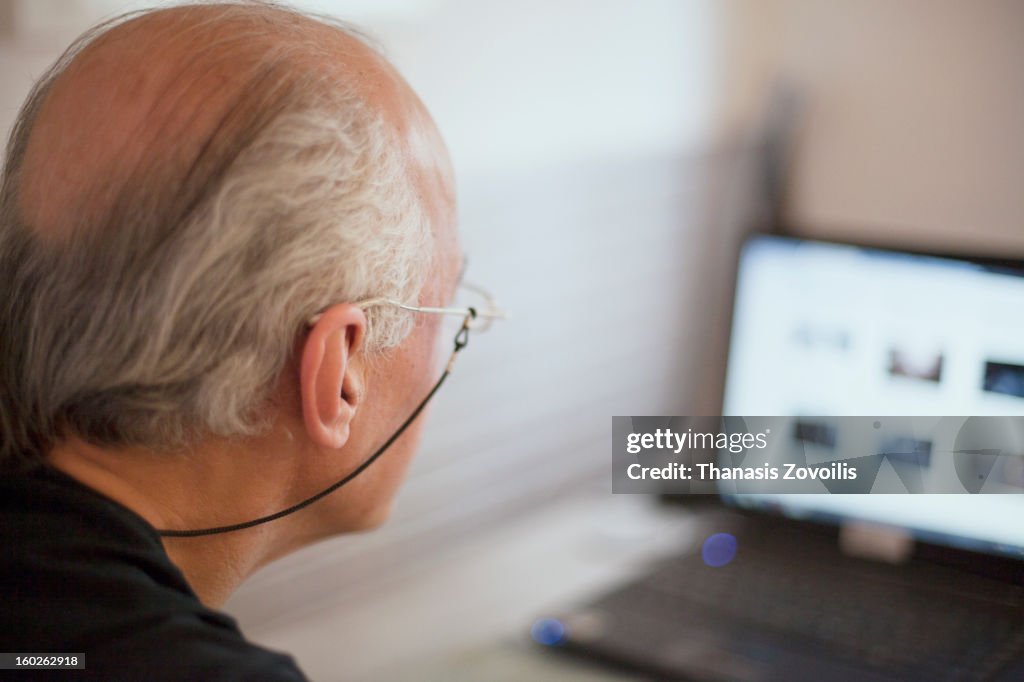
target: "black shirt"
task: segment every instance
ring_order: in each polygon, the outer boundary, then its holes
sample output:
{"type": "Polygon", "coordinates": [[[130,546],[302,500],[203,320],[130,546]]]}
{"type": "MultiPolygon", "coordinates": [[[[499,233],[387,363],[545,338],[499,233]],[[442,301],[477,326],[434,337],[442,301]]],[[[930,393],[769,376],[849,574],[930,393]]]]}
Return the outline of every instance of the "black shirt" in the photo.
{"type": "MultiPolygon", "coordinates": [[[[139,516],[51,467],[41,466],[27,473],[0,473],[0,653],[84,653],[85,670],[40,672],[55,679],[272,681],[306,679],[290,657],[247,643],[233,618],[202,605],[178,568],[171,563],[154,528],[139,516]]],[[[26,673],[17,672],[17,679],[26,679],[26,673]]]]}

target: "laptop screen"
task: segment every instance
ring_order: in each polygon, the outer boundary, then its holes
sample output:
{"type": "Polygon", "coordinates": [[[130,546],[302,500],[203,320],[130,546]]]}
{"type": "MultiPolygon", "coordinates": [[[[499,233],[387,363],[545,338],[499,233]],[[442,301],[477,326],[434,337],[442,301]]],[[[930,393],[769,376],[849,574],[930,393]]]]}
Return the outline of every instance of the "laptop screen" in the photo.
{"type": "MultiPolygon", "coordinates": [[[[1024,414],[1024,274],[969,262],[822,242],[763,236],[749,240],[741,253],[723,407],[724,415],[768,415],[975,416],[1024,414]]],[[[1013,556],[1024,557],[1024,498],[1016,494],[906,495],[743,494],[725,496],[730,504],[773,510],[794,517],[836,522],[851,519],[902,527],[926,541],[1013,556]]]]}

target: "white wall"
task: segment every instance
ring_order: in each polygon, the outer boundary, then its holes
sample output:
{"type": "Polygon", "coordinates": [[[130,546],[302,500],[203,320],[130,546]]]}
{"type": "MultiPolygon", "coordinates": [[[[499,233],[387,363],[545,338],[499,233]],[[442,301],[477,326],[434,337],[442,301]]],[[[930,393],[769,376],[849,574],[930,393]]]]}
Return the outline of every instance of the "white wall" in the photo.
{"type": "Polygon", "coordinates": [[[436,13],[418,22],[379,31],[392,58],[433,110],[453,152],[459,172],[467,177],[550,166],[568,161],[665,154],[692,147],[704,140],[713,101],[714,13],[706,2],[647,1],[643,3],[527,0],[511,3],[462,1],[446,3],[436,13]]]}

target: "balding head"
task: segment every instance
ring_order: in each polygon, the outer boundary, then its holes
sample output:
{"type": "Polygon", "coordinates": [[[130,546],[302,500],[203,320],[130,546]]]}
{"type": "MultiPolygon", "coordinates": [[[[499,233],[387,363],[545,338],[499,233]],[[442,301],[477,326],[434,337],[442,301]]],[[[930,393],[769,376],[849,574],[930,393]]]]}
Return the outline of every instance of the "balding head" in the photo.
{"type": "Polygon", "coordinates": [[[271,6],[185,6],[144,14],[114,26],[78,51],[40,99],[25,146],[18,197],[20,211],[30,226],[52,236],[80,229],[99,228],[126,205],[184,216],[223,175],[239,151],[282,111],[330,104],[332,91],[343,90],[359,98],[382,117],[400,145],[422,165],[425,158],[444,155],[426,110],[393,68],[355,34],[271,6]],[[147,196],[146,188],[179,187],[178,192],[147,196]]]}
{"type": "MultiPolygon", "coordinates": [[[[421,297],[431,264],[448,271],[453,265],[437,262],[438,244],[453,245],[452,181],[444,146],[424,106],[392,67],[351,30],[260,3],[188,6],[137,14],[102,28],[73,47],[31,94],[11,135],[0,200],[0,266],[6,274],[0,306],[0,350],[3,366],[3,457],[40,456],[66,431],[99,443],[174,447],[204,433],[232,436],[255,433],[265,421],[264,407],[306,318],[333,303],[377,297],[414,301],[421,297]]],[[[412,327],[408,313],[382,307],[369,311],[368,352],[397,347],[412,327]]]]}

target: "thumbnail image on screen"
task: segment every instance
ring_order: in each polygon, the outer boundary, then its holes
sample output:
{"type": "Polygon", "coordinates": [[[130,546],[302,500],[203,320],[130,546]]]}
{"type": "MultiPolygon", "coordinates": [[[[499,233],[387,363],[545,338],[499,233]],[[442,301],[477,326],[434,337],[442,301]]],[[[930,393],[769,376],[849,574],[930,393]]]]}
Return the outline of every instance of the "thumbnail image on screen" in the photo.
{"type": "Polygon", "coordinates": [[[888,370],[890,375],[894,376],[933,382],[939,382],[942,376],[943,358],[942,352],[938,351],[892,348],[889,353],[889,363],[888,370]]]}
{"type": "Polygon", "coordinates": [[[983,390],[988,392],[1024,398],[1024,366],[1010,363],[987,361],[985,367],[983,390]]]}

